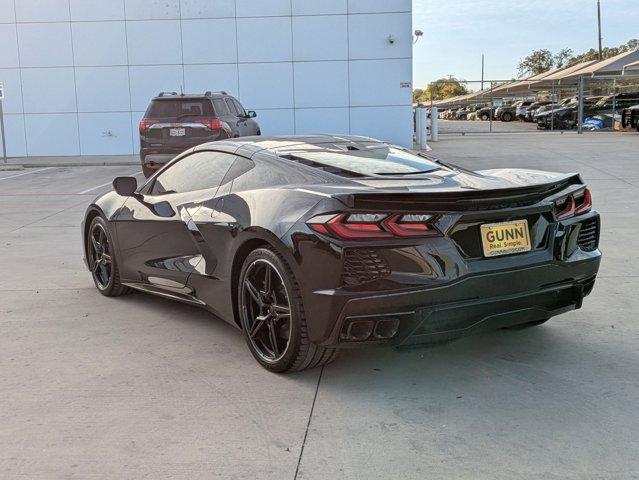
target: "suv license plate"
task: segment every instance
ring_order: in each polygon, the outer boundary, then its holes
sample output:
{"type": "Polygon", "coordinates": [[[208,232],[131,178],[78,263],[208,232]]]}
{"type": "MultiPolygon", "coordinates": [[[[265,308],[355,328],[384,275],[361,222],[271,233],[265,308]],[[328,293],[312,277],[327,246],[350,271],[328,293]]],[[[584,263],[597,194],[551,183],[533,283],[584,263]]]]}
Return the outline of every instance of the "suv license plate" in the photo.
{"type": "Polygon", "coordinates": [[[481,225],[480,229],[484,256],[491,257],[510,254],[526,252],[531,250],[531,246],[529,230],[527,220],[523,219],[510,222],[506,222],[481,225]]]}
{"type": "Polygon", "coordinates": [[[169,135],[173,137],[184,136],[186,135],[186,129],[184,128],[171,128],[169,131],[169,135]]]}

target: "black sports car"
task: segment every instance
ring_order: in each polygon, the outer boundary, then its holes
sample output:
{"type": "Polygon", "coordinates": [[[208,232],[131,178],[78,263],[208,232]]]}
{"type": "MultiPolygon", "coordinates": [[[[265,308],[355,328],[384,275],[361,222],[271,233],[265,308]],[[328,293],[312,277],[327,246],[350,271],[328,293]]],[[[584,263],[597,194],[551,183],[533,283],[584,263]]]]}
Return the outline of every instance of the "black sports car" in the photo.
{"type": "Polygon", "coordinates": [[[582,299],[591,292],[600,263],[598,214],[592,208],[591,194],[579,175],[512,169],[473,172],[366,137],[316,136],[275,138],[249,137],[200,145],[179,155],[138,188],[135,178],[119,177],[114,180],[114,190],[97,198],[88,208],[82,227],[86,263],[101,294],[114,297],[136,289],[203,307],[244,331],[249,348],[259,363],[271,371],[281,372],[316,367],[332,360],[341,346],[386,343],[398,346],[445,340],[489,329],[537,325],[560,313],[581,307],[582,299]]]}

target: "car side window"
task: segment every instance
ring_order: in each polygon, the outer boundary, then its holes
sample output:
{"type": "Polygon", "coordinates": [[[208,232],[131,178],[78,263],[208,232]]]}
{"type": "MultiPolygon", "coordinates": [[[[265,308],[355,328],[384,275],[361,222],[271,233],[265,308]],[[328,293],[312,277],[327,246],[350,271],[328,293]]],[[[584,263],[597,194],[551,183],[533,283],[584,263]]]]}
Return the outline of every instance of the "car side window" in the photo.
{"type": "Polygon", "coordinates": [[[240,113],[237,109],[233,101],[232,100],[227,98],[226,100],[225,98],[225,102],[231,114],[238,116],[240,115],[240,113]]]}
{"type": "Polygon", "coordinates": [[[229,113],[229,111],[223,99],[213,99],[214,108],[218,116],[223,115],[225,115],[229,113]]]}
{"type": "Polygon", "coordinates": [[[181,193],[206,189],[217,188],[221,183],[229,169],[233,164],[237,157],[231,154],[222,152],[205,151],[203,152],[196,152],[178,161],[156,177],[151,191],[151,195],[162,195],[172,193],[181,193]]]}
{"type": "Polygon", "coordinates": [[[240,116],[246,116],[246,112],[242,105],[237,101],[238,100],[233,99],[233,103],[235,104],[236,109],[238,112],[240,116]]]}
{"type": "Polygon", "coordinates": [[[236,179],[251,170],[255,167],[255,163],[251,160],[243,157],[238,156],[232,166],[230,167],[220,185],[224,185],[236,179]]]}

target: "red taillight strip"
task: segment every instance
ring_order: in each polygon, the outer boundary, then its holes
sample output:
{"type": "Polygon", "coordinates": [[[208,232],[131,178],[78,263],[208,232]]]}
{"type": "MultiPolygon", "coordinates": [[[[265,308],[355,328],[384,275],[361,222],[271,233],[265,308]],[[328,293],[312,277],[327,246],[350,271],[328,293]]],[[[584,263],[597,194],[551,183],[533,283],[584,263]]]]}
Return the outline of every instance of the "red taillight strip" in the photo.
{"type": "Polygon", "coordinates": [[[315,218],[308,222],[308,226],[316,232],[347,240],[354,239],[381,239],[397,237],[401,238],[420,237],[424,237],[440,235],[440,232],[430,225],[429,222],[402,222],[402,214],[394,214],[390,215],[378,222],[356,222],[348,221],[350,213],[343,213],[332,216],[323,215],[315,218]]]}
{"type": "Polygon", "coordinates": [[[584,191],[583,199],[580,205],[576,207],[575,211],[575,215],[580,215],[586,213],[591,210],[592,206],[592,195],[589,189],[587,187],[584,191]]]}
{"type": "Polygon", "coordinates": [[[385,227],[395,235],[401,237],[421,237],[437,235],[440,233],[433,228],[429,228],[428,223],[402,223],[401,221],[402,215],[391,215],[382,222],[385,227]]]}
{"type": "Polygon", "coordinates": [[[326,223],[327,228],[340,238],[350,239],[375,238],[383,238],[392,237],[391,233],[387,232],[377,223],[348,223],[344,221],[348,216],[348,214],[342,214],[335,217],[326,223]]]}
{"type": "Polygon", "coordinates": [[[563,209],[555,214],[557,219],[560,220],[583,214],[589,212],[592,208],[592,195],[589,189],[585,188],[583,191],[583,196],[578,204],[574,194],[568,195],[566,198],[566,204],[563,209]]]}
{"type": "Polygon", "coordinates": [[[571,195],[566,198],[566,206],[561,211],[556,214],[558,219],[563,219],[568,218],[574,215],[575,211],[575,203],[574,199],[572,195],[571,195]]]}

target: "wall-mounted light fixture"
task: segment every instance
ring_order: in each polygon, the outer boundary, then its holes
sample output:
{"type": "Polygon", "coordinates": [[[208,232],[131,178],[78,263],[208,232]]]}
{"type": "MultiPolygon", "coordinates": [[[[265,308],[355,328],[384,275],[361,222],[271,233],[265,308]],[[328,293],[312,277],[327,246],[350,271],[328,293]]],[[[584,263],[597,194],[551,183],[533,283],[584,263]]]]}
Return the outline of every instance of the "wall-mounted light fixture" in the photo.
{"type": "Polygon", "coordinates": [[[413,44],[416,44],[420,37],[423,36],[423,31],[419,30],[415,30],[414,35],[415,38],[414,39],[413,44]]]}

